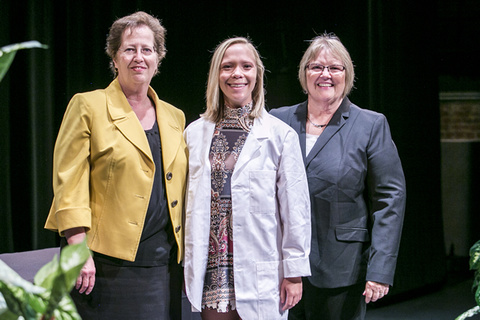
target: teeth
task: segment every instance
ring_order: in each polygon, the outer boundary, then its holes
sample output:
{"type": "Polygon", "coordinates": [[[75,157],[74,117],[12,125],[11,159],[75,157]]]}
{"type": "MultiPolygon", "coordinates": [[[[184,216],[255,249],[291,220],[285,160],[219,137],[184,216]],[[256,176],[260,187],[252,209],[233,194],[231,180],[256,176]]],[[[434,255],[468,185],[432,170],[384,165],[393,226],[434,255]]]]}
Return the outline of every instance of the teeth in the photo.
{"type": "Polygon", "coordinates": [[[329,87],[333,85],[331,84],[318,84],[318,86],[323,87],[329,87]]]}
{"type": "Polygon", "coordinates": [[[232,84],[229,86],[236,88],[244,87],[246,85],[244,84],[232,84]]]}

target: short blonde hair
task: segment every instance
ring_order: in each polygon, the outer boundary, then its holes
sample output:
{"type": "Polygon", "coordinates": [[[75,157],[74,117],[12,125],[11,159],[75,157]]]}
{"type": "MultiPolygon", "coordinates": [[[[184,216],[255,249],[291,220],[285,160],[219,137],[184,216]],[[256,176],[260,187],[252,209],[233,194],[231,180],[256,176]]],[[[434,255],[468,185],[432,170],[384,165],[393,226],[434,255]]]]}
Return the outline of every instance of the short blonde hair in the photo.
{"type": "Polygon", "coordinates": [[[125,30],[129,29],[132,30],[142,26],[146,26],[152,30],[154,37],[154,48],[158,58],[157,68],[154,74],[158,74],[158,68],[166,54],[167,51],[165,45],[166,29],[161,25],[160,20],[142,11],[138,11],[130,15],[117,19],[110,28],[106,43],[106,52],[110,59],[110,68],[116,77],[117,72],[113,62],[122,43],[122,36],[125,30]]]}
{"type": "Polygon", "coordinates": [[[254,56],[257,71],[255,87],[252,92],[253,107],[250,116],[255,118],[260,116],[265,104],[264,82],[263,78],[265,69],[258,52],[250,40],[244,37],[237,37],[227,39],[220,43],[216,48],[211,59],[206,92],[206,110],[201,116],[213,122],[217,123],[223,119],[224,115],[224,107],[225,103],[224,96],[220,88],[219,81],[220,67],[225,53],[228,48],[235,44],[242,44],[248,47],[252,52],[254,56]]]}
{"type": "Polygon", "coordinates": [[[345,88],[341,98],[343,98],[350,93],[354,85],[354,80],[355,76],[353,63],[348,51],[337,36],[332,33],[325,33],[312,39],[310,44],[303,56],[299,65],[298,77],[304,93],[308,94],[306,75],[306,70],[309,63],[323,50],[328,50],[336,58],[340,60],[345,68],[345,88]]]}

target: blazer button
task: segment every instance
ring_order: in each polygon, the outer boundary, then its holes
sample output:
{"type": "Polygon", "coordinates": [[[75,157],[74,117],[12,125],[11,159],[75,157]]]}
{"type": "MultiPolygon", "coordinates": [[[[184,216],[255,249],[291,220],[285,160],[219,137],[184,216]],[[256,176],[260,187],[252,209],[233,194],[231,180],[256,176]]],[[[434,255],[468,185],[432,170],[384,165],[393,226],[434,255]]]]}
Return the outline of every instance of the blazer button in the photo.
{"type": "Polygon", "coordinates": [[[180,231],[181,227],[182,226],[177,226],[175,229],[175,233],[178,233],[180,231]]]}
{"type": "Polygon", "coordinates": [[[175,199],[171,204],[172,208],[173,208],[174,206],[175,208],[178,203],[177,199],[176,201],[175,199]]]}
{"type": "Polygon", "coordinates": [[[173,173],[169,172],[166,174],[166,179],[169,180],[171,180],[173,175],[171,174],[173,173]]]}

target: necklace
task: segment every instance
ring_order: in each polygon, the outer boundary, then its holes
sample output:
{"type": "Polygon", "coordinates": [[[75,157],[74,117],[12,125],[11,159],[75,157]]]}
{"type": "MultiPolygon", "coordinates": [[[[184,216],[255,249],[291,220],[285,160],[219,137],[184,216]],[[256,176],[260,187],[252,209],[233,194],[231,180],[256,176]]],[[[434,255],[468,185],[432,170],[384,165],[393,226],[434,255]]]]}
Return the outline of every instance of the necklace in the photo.
{"type": "Polygon", "coordinates": [[[307,118],[314,127],[319,128],[325,128],[323,127],[327,126],[328,122],[327,124],[317,124],[313,123],[309,117],[307,115],[307,118]]]}

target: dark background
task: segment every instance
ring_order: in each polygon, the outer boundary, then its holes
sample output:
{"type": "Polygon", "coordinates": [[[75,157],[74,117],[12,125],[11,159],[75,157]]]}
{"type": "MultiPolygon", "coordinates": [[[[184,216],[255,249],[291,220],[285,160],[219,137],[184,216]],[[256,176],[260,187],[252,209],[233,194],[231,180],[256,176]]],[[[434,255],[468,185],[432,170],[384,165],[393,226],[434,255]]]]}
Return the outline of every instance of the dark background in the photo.
{"type": "Polygon", "coordinates": [[[6,77],[0,84],[0,253],[22,251],[55,246],[59,240],[55,234],[43,229],[52,198],[51,176],[53,145],[67,104],[74,93],[107,87],[112,79],[104,49],[108,28],[116,18],[141,10],[159,17],[167,30],[167,54],[158,75],[151,84],[161,98],[184,110],[188,122],[195,120],[204,109],[204,96],[209,60],[216,45],[227,37],[248,35],[257,46],[266,67],[267,108],[298,103],[306,99],[297,80],[297,66],[312,37],[325,31],[336,33],[349,51],[356,67],[356,83],[350,99],[359,106],[384,113],[388,118],[403,164],[407,182],[407,209],[393,296],[441,283],[445,278],[448,266],[444,248],[441,195],[439,91],[477,91],[480,87],[479,4],[477,0],[431,1],[390,0],[312,1],[256,2],[160,1],[74,1],[26,0],[10,1],[0,0],[0,46],[30,40],[37,40],[50,46],[47,50],[37,49],[23,50],[18,53],[6,77]]]}

